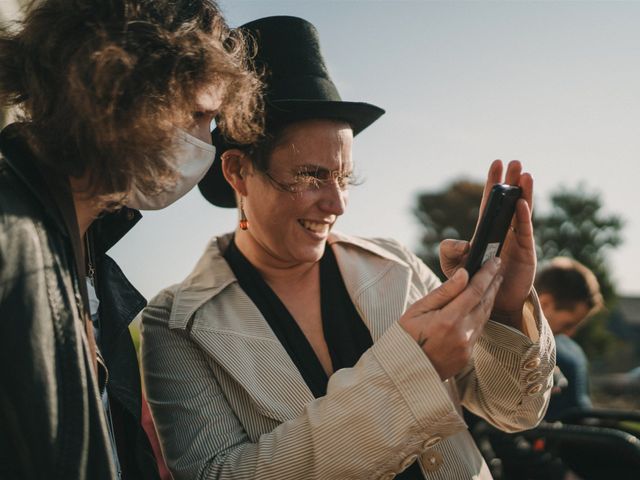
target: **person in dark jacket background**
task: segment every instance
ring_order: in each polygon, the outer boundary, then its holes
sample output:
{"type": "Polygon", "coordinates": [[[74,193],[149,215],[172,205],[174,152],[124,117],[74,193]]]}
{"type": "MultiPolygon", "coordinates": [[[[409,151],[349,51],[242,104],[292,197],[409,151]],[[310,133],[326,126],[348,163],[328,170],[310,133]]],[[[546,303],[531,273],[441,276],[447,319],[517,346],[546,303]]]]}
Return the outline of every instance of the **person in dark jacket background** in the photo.
{"type": "Polygon", "coordinates": [[[24,118],[0,132],[0,478],[111,479],[151,479],[159,476],[149,443],[140,423],[142,403],[139,371],[128,325],[146,303],[105,252],[140,219],[137,209],[161,209],[181,197],[200,180],[213,161],[215,149],[211,144],[210,127],[212,119],[231,137],[242,142],[253,141],[261,131],[258,80],[245,66],[244,44],[228,29],[214,2],[147,0],[47,0],[30,3],[22,24],[0,30],[0,104],[19,106],[24,118]]]}
{"type": "Polygon", "coordinates": [[[557,390],[551,397],[549,406],[545,416],[545,420],[554,421],[560,419],[570,409],[587,409],[592,407],[588,383],[588,360],[583,350],[572,338],[580,327],[592,315],[602,309],[603,301],[598,281],[594,273],[578,261],[567,257],[556,257],[540,268],[536,276],[535,286],[538,290],[542,308],[555,337],[557,352],[556,364],[567,385],[557,390]]]}

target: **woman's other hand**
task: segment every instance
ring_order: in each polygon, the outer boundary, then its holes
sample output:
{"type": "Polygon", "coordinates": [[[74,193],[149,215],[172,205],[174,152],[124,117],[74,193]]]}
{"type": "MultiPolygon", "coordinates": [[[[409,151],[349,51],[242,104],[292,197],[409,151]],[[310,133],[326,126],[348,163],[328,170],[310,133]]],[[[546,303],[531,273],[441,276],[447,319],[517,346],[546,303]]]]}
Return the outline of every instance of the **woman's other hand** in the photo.
{"type": "MultiPolygon", "coordinates": [[[[503,163],[499,160],[495,160],[490,167],[483,194],[478,222],[486,206],[491,188],[498,183],[504,183],[521,186],[522,194],[516,205],[516,210],[510,229],[507,234],[500,256],[502,263],[501,271],[504,281],[496,297],[492,318],[522,331],[522,314],[523,306],[532,288],[535,275],[536,263],[535,247],[531,217],[533,193],[533,180],[530,174],[522,172],[522,164],[518,161],[511,161],[508,165],[506,173],[503,178],[503,163]]],[[[453,240],[444,240],[440,246],[440,262],[444,273],[449,279],[463,265],[469,250],[469,242],[453,240]]]]}
{"type": "Polygon", "coordinates": [[[468,363],[471,357],[474,345],[490,315],[496,295],[502,282],[502,277],[499,272],[500,259],[494,259],[485,263],[470,281],[466,270],[461,268],[447,281],[411,306],[399,320],[400,325],[416,340],[428,357],[442,380],[452,377],[462,370],[468,363]]]}

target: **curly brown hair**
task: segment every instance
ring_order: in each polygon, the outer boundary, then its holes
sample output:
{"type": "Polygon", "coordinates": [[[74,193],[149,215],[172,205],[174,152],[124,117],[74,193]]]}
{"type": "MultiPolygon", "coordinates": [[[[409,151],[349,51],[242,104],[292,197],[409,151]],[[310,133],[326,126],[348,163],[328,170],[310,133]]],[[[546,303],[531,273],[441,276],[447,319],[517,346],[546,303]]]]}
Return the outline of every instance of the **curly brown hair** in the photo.
{"type": "Polygon", "coordinates": [[[87,175],[90,193],[122,199],[134,183],[143,193],[152,194],[170,188],[175,174],[170,160],[177,127],[188,128],[193,120],[194,98],[199,91],[215,86],[222,93],[222,104],[216,122],[227,136],[241,143],[251,143],[261,134],[263,122],[259,80],[250,67],[246,53],[247,45],[239,32],[228,28],[215,2],[210,0],[42,0],[30,2],[23,21],[13,28],[4,27],[0,33],[0,103],[20,106],[29,125],[29,140],[43,162],[65,175],[76,177],[87,175]]]}

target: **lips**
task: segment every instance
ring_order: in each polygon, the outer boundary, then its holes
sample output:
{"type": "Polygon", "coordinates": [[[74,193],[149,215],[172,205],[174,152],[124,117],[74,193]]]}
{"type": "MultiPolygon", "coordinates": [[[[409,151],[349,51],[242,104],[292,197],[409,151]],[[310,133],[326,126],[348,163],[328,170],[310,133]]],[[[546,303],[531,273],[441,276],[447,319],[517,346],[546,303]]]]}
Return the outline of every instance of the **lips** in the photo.
{"type": "Polygon", "coordinates": [[[299,223],[306,229],[314,233],[322,235],[327,234],[330,228],[331,224],[324,222],[316,222],[308,220],[298,220],[299,223]]]}

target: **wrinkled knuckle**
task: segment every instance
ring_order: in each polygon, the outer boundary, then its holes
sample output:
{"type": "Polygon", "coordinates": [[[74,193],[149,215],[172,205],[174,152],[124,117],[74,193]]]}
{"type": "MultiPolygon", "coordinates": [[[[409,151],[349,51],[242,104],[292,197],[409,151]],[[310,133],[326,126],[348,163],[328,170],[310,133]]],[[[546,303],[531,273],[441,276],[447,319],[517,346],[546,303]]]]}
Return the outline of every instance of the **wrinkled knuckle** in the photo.
{"type": "Polygon", "coordinates": [[[485,290],[479,283],[475,282],[470,285],[470,287],[472,292],[476,297],[481,298],[484,296],[484,292],[485,290]]]}
{"type": "Polygon", "coordinates": [[[448,291],[448,287],[445,283],[439,288],[437,289],[432,292],[432,295],[438,299],[445,297],[446,297],[448,291]]]}
{"type": "Polygon", "coordinates": [[[430,302],[427,298],[428,297],[424,297],[414,303],[406,310],[405,314],[409,314],[412,316],[417,316],[430,311],[431,309],[429,308],[430,302]]]}

